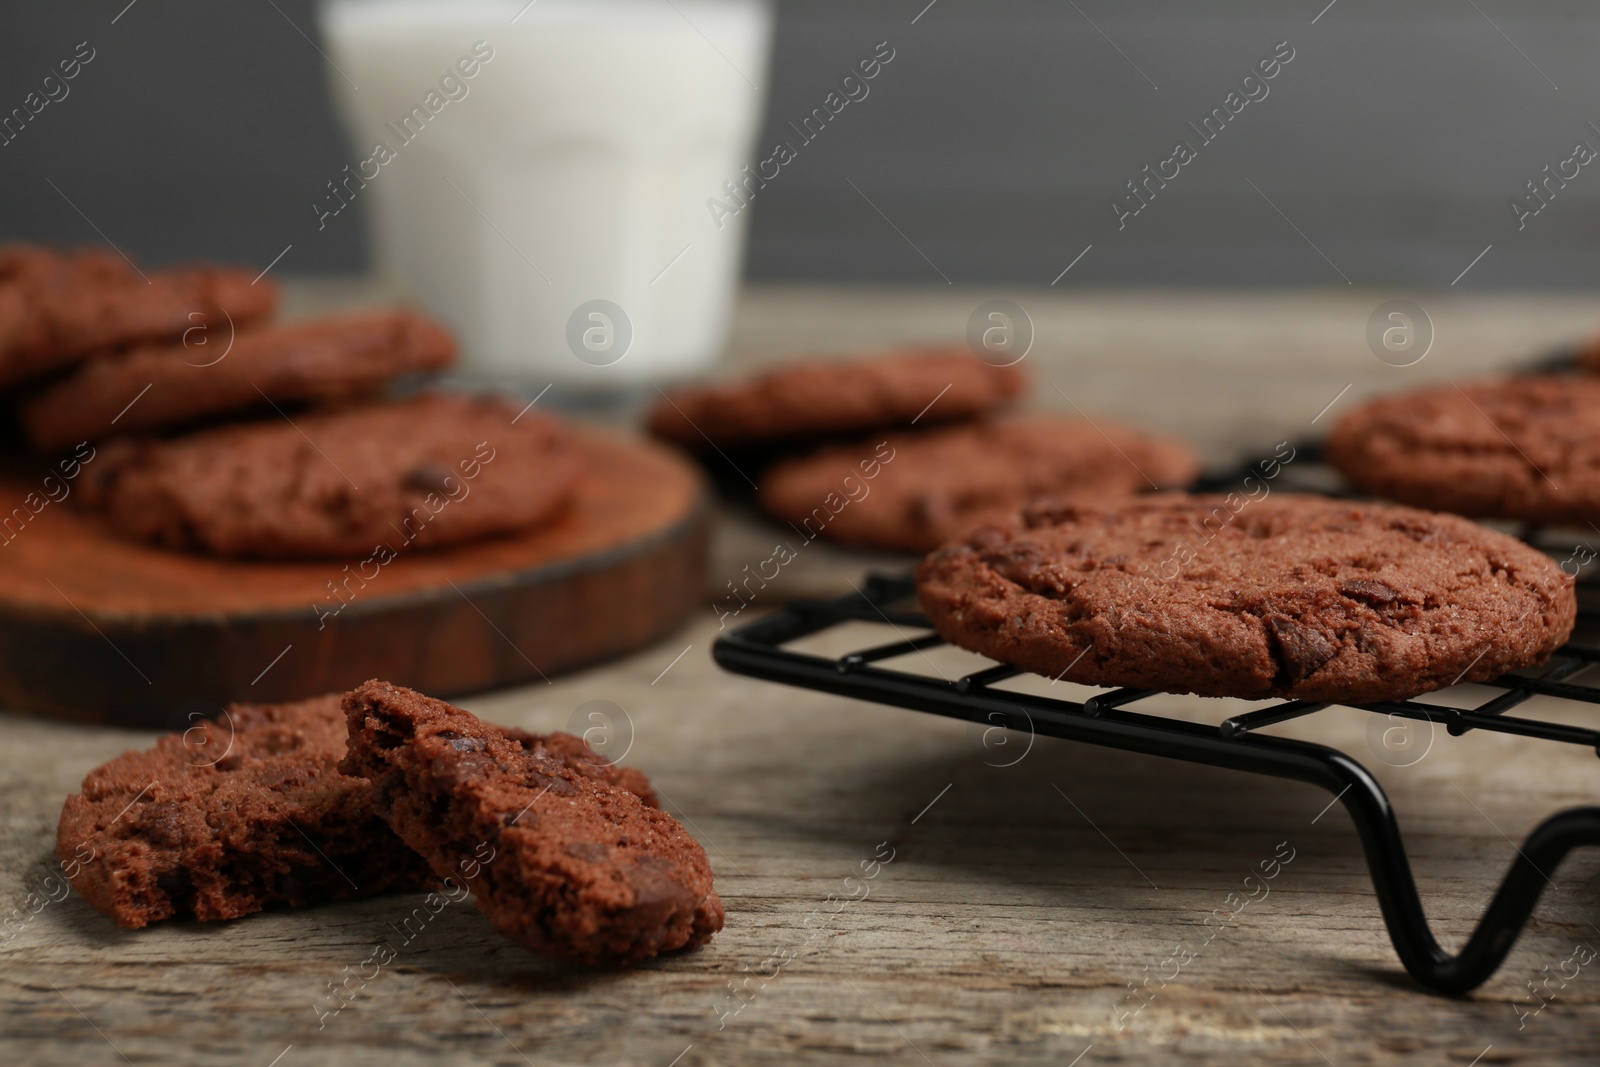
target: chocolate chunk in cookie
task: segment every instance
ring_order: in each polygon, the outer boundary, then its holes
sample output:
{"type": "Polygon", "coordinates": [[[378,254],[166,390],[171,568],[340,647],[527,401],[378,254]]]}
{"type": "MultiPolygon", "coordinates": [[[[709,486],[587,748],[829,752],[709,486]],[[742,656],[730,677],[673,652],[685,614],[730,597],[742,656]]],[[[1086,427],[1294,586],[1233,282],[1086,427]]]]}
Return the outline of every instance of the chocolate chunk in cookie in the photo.
{"type": "Polygon", "coordinates": [[[172,428],[207,418],[279,404],[343,400],[374,392],[403,374],[443,369],[455,360],[456,347],[448,332],[413,311],[356,313],[234,332],[224,329],[196,332],[175,343],[150,344],[91,359],[22,407],[22,420],[31,444],[42,451],[118,434],[172,428]]]}
{"type": "Polygon", "coordinates": [[[792,525],[807,541],[818,536],[853,546],[923,553],[979,525],[1007,517],[1038,496],[1068,494],[1088,500],[1101,500],[1152,489],[1182,487],[1198,474],[1198,458],[1185,443],[1139,431],[1096,416],[1095,420],[1032,416],[898,434],[857,444],[835,446],[779,464],[762,477],[760,500],[767,513],[792,525]]]}
{"type": "Polygon", "coordinates": [[[165,441],[113,441],[102,447],[85,488],[85,502],[104,508],[113,527],[129,537],[234,558],[373,557],[380,566],[404,550],[445,545],[528,528],[556,515],[574,492],[581,463],[576,443],[564,424],[499,398],[440,393],[357,408],[213,428],[165,441]]]}
{"type": "Polygon", "coordinates": [[[1600,378],[1545,376],[1435,385],[1373,400],[1347,413],[1336,425],[1326,444],[1326,457],[1356,490],[1408,504],[1481,518],[1515,519],[1534,523],[1586,525],[1600,522],[1600,378]]]}
{"type": "Polygon", "coordinates": [[[651,434],[697,451],[741,448],[778,442],[801,442],[858,433],[969,418],[995,410],[1023,393],[1028,380],[1019,367],[995,367],[958,348],[900,350],[860,359],[806,359],[785,364],[743,380],[681,387],[666,395],[652,410],[648,423],[651,434]]]}
{"type": "Polygon", "coordinates": [[[111,249],[62,252],[38,246],[10,245],[0,250],[0,388],[66,369],[99,351],[180,336],[197,328],[219,336],[268,317],[277,309],[277,287],[267,279],[251,280],[255,272],[211,266],[197,266],[140,272],[111,249]]]}
{"type": "Polygon", "coordinates": [[[1456,516],[1289,494],[1261,498],[1159,494],[1103,504],[1039,504],[1011,524],[984,527],[928,557],[917,571],[921,603],[941,635],[953,644],[1047,676],[1088,684],[1257,699],[1287,697],[1319,702],[1361,703],[1400,699],[1465,681],[1484,681],[1545,660],[1570,637],[1577,615],[1573,581],[1549,557],[1518,541],[1456,516]]]}
{"type": "Polygon", "coordinates": [[[527,748],[460,708],[387,683],[372,681],[345,695],[350,745],[342,769],[372,781],[377,809],[404,842],[423,855],[439,877],[470,875],[476,902],[502,934],[541,954],[590,965],[628,965],[667,951],[704,944],[724,923],[705,851],[672,817],[643,803],[634,793],[573,770],[544,747],[527,748]]]}

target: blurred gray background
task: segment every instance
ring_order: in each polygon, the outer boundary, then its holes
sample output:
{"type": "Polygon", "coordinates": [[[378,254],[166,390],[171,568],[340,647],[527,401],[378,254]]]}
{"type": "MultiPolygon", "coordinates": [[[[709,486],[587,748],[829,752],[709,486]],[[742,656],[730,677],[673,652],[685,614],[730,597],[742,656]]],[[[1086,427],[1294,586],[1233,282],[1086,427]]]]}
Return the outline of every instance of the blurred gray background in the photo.
{"type": "MultiPolygon", "coordinates": [[[[1197,3],[1174,0],[782,0],[764,146],[811,109],[882,39],[897,50],[867,99],[849,107],[757,198],[747,273],[757,279],[1089,285],[1159,283],[1213,286],[1368,284],[1446,287],[1485,250],[1457,288],[1600,285],[1600,164],[1581,168],[1520,231],[1509,202],[1583,143],[1600,150],[1600,5],[1569,0],[1315,0],[1197,3]],[[1141,213],[1119,230],[1109,202],[1146,165],[1156,165],[1208,113],[1282,40],[1296,57],[1141,213]]],[[[326,102],[327,66],[315,47],[311,0],[96,0],[67,4],[33,1],[0,13],[0,114],[8,113],[82,40],[97,51],[70,91],[0,151],[0,237],[82,242],[103,236],[154,264],[200,255],[263,264],[294,240],[284,272],[350,272],[365,265],[361,230],[346,225],[316,233],[308,203],[350,158],[326,102]]]]}

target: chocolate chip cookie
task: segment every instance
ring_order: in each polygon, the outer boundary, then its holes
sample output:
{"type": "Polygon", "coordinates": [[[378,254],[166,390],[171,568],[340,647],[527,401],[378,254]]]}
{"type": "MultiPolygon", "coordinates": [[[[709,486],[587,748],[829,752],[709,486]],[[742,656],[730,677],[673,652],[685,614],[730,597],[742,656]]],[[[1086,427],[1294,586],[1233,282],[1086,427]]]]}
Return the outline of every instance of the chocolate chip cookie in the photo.
{"type": "Polygon", "coordinates": [[[875,441],[829,447],[811,455],[782,462],[763,475],[758,499],[769,514],[788,523],[806,540],[822,537],[851,546],[924,553],[980,524],[1009,516],[1036,496],[1068,494],[1090,500],[1188,484],[1198,473],[1198,459],[1189,445],[1117,424],[1110,420],[1032,416],[890,435],[875,441]]]}
{"type": "Polygon", "coordinates": [[[1326,443],[1326,457],[1355,489],[1399,502],[1481,518],[1515,519],[1535,523],[1580,525],[1600,522],[1600,379],[1568,376],[1532,376],[1431,386],[1373,400],[1347,413],[1336,425],[1326,443]]]}
{"type": "Polygon", "coordinates": [[[340,768],[372,781],[377,810],[406,844],[423,855],[440,878],[470,871],[476,903],[501,933],[538,953],[588,965],[625,966],[664,952],[701,945],[723,926],[723,912],[704,850],[673,818],[642,803],[632,792],[590,778],[539,752],[516,745],[498,729],[449,704],[388,683],[372,681],[344,697],[349,730],[348,755],[340,768]]]}
{"type": "Polygon", "coordinates": [[[918,424],[925,425],[977,416],[1002,406],[1023,393],[1028,380],[1021,368],[989,366],[963,348],[903,349],[857,360],[809,359],[788,363],[743,380],[680,387],[665,395],[648,416],[651,434],[696,451],[740,448],[777,442],[797,442],[918,424]]]}
{"type": "Polygon", "coordinates": [[[939,633],[951,643],[1049,677],[1088,684],[1253,699],[1279,697],[1348,704],[1400,699],[1465,681],[1482,681],[1546,660],[1570,635],[1577,615],[1574,583],[1549,556],[1463,518],[1401,507],[1281,493],[1256,499],[1236,493],[1225,496],[1153,495],[1102,505],[1040,502],[1011,524],[983,527],[926,558],[917,573],[920,601],[939,633]]]}
{"type": "Polygon", "coordinates": [[[176,427],[201,419],[280,404],[342,400],[374,392],[401,375],[443,369],[454,361],[457,347],[443,328],[413,311],[397,310],[348,314],[239,331],[198,331],[175,343],[149,344],[84,361],[71,374],[22,406],[24,429],[35,448],[48,451],[107,436],[176,427]]]}
{"type": "Polygon", "coordinates": [[[403,401],[218,427],[163,441],[114,440],[102,446],[84,485],[86,502],[103,508],[114,528],[129,537],[231,558],[375,557],[380,566],[405,550],[440,546],[531,527],[556,515],[573,493],[582,461],[566,424],[498,397],[433,393],[403,401]]]}
{"type": "Polygon", "coordinates": [[[180,336],[195,327],[219,335],[267,318],[277,309],[278,289],[269,279],[252,280],[252,271],[210,266],[197,266],[140,272],[113,250],[92,248],[69,253],[32,245],[10,245],[0,250],[0,388],[62,370],[101,350],[180,336]]]}

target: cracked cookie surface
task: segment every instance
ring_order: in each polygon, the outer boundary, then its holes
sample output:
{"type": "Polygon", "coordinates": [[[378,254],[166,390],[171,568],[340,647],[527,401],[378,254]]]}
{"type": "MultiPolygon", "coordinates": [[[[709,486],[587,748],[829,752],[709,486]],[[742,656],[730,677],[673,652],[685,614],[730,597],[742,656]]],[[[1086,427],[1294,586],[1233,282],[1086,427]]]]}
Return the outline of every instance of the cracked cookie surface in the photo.
{"type": "Polygon", "coordinates": [[[1402,507],[1288,494],[1266,496],[1158,494],[1103,506],[1040,502],[1011,524],[983,527],[929,556],[917,570],[920,601],[942,637],[954,644],[1046,676],[1085,684],[1255,699],[1279,697],[1348,704],[1399,699],[1464,681],[1482,681],[1544,660],[1570,636],[1577,615],[1573,581],[1549,557],[1518,541],[1461,518],[1402,507]]]}

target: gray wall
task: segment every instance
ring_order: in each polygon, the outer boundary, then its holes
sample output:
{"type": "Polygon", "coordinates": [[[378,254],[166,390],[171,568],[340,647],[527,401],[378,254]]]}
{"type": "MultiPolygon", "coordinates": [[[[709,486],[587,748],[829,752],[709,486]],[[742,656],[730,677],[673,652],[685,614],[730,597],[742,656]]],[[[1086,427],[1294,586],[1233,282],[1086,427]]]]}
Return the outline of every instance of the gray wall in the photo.
{"type": "MultiPolygon", "coordinates": [[[[1327,1],[1187,3],[1176,0],[947,0],[927,1],[790,0],[782,5],[764,146],[817,105],[858,60],[887,38],[897,53],[864,100],[849,106],[757,197],[748,272],[757,278],[1048,283],[1091,243],[1061,285],[1155,282],[1199,284],[1362,284],[1446,286],[1491,243],[1459,288],[1600,285],[1600,165],[1583,167],[1521,231],[1507,203],[1582,140],[1600,150],[1600,6],[1567,1],[1339,0],[1313,23],[1327,1]],[[1190,129],[1285,39],[1296,56],[1212,143],[1203,146],[1190,129]],[[1185,138],[1200,152],[1120,231],[1109,200],[1185,138]]],[[[283,271],[352,270],[363,260],[357,227],[310,227],[309,196],[349,159],[324,102],[325,64],[297,27],[314,34],[309,0],[249,0],[225,5],[194,0],[140,0],[112,25],[127,0],[49,5],[37,2],[0,15],[0,111],[16,106],[53,64],[86,38],[98,53],[62,102],[48,106],[0,156],[0,236],[92,240],[95,231],[50,183],[128,252],[158,262],[199,254],[264,263],[294,240],[283,271]]]]}

